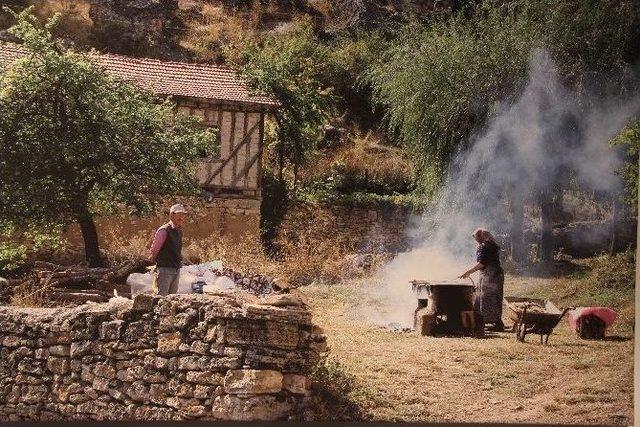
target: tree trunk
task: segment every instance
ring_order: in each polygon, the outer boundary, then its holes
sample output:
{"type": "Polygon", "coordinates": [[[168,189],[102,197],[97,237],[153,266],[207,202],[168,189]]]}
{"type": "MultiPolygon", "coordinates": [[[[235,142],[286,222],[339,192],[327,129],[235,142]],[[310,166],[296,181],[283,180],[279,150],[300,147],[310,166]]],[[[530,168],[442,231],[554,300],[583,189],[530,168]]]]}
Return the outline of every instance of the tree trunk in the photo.
{"type": "Polygon", "coordinates": [[[525,259],[525,253],[523,232],[524,212],[524,202],[520,196],[516,198],[512,199],[512,220],[510,230],[511,257],[514,262],[518,264],[522,263],[525,259]]]}
{"type": "Polygon", "coordinates": [[[278,155],[278,179],[280,183],[280,184],[284,184],[283,170],[284,168],[284,142],[280,140],[278,155]]]}
{"type": "Polygon", "coordinates": [[[285,158],[285,143],[283,139],[282,134],[284,127],[281,118],[279,114],[275,114],[274,118],[278,129],[278,143],[277,147],[278,153],[278,179],[281,185],[284,185],[284,176],[283,174],[285,158]]]}
{"type": "Polygon", "coordinates": [[[619,197],[616,195],[614,195],[613,200],[613,209],[611,223],[611,239],[609,253],[610,255],[614,255],[619,252],[620,248],[619,235],[619,225],[621,214],[621,208],[619,197]]]}
{"type": "Polygon", "coordinates": [[[541,222],[540,260],[544,262],[549,262],[553,260],[553,244],[552,223],[553,206],[549,196],[545,194],[540,198],[541,222]]]}
{"type": "Polygon", "coordinates": [[[557,188],[554,192],[551,200],[552,220],[558,222],[565,222],[567,214],[565,213],[563,201],[564,197],[564,190],[561,188],[557,188]]]}
{"type": "Polygon", "coordinates": [[[293,189],[295,190],[297,186],[299,169],[299,165],[297,163],[293,165],[293,189]]]}
{"type": "Polygon", "coordinates": [[[84,242],[86,259],[90,267],[102,267],[103,265],[100,255],[97,230],[92,216],[90,213],[86,212],[78,216],[77,221],[80,226],[84,242]]]}

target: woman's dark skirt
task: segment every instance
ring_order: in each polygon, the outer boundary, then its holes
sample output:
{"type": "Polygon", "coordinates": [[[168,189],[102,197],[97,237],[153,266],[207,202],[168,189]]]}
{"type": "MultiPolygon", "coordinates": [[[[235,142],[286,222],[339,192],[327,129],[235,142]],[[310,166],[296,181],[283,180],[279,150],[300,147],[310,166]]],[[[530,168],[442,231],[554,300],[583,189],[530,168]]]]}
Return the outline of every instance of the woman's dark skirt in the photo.
{"type": "Polygon", "coordinates": [[[476,289],[476,293],[474,303],[474,310],[482,315],[485,323],[496,323],[501,321],[502,313],[503,295],[504,273],[501,267],[494,267],[490,265],[481,271],[480,280],[476,289]]]}

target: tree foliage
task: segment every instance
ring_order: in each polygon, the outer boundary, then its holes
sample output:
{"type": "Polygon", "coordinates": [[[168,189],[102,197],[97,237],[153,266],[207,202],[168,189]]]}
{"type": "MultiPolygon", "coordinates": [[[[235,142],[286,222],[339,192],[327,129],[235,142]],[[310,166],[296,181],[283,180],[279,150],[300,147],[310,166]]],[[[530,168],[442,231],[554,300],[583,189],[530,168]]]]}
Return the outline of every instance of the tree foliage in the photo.
{"type": "Polygon", "coordinates": [[[638,59],[640,11],[635,2],[628,0],[575,0],[559,2],[551,0],[484,1],[478,6],[471,6],[457,14],[426,23],[411,22],[401,29],[391,46],[364,76],[373,86],[374,101],[385,107],[387,127],[415,156],[416,168],[421,172],[421,187],[429,192],[438,190],[453,154],[464,148],[471,135],[485,124],[496,102],[508,102],[511,97],[518,94],[526,77],[527,62],[533,49],[545,46],[558,64],[565,82],[581,90],[597,88],[603,91],[623,91],[625,86],[625,70],[638,59]]]}
{"type": "Polygon", "coordinates": [[[508,98],[525,80],[528,54],[537,44],[538,34],[534,26],[511,9],[487,6],[479,9],[472,18],[460,14],[427,24],[413,22],[402,28],[390,47],[365,76],[372,83],[374,100],[385,107],[388,127],[414,155],[417,169],[421,171],[422,186],[429,192],[437,189],[453,154],[473,131],[483,124],[494,102],[508,98]]]}
{"type": "Polygon", "coordinates": [[[194,119],[177,115],[170,101],[160,102],[154,95],[128,83],[112,78],[94,62],[92,55],[63,49],[52,39],[50,30],[55,24],[55,18],[42,28],[28,9],[16,15],[17,23],[10,31],[23,41],[29,53],[4,70],[0,82],[0,219],[20,224],[51,221],[61,223],[77,221],[83,233],[88,262],[95,265],[100,263],[97,237],[92,217],[124,205],[141,212],[150,209],[152,196],[159,194],[191,193],[197,188],[193,171],[194,162],[201,151],[211,151],[213,135],[202,129],[194,119]]]}
{"type": "Polygon", "coordinates": [[[310,21],[300,20],[284,34],[270,34],[263,40],[245,39],[238,43],[227,46],[226,51],[229,60],[238,67],[255,89],[273,97],[281,103],[281,107],[274,114],[276,125],[276,138],[271,148],[276,153],[280,180],[284,179],[281,172],[288,163],[296,169],[303,165],[321,137],[321,126],[333,110],[334,99],[325,79],[329,65],[329,49],[315,37],[310,21]]]}
{"type": "Polygon", "coordinates": [[[559,65],[567,82],[579,87],[591,86],[595,82],[600,82],[613,79],[620,85],[624,84],[624,69],[638,60],[640,53],[640,8],[636,0],[574,0],[568,1],[540,0],[530,0],[525,4],[529,5],[531,19],[537,21],[544,41],[559,65]]]}
{"type": "Polygon", "coordinates": [[[638,157],[640,153],[640,119],[623,129],[611,142],[616,145],[621,145],[626,148],[628,160],[619,172],[625,183],[625,193],[624,198],[626,203],[630,206],[632,210],[636,210],[638,205],[638,157]]]}

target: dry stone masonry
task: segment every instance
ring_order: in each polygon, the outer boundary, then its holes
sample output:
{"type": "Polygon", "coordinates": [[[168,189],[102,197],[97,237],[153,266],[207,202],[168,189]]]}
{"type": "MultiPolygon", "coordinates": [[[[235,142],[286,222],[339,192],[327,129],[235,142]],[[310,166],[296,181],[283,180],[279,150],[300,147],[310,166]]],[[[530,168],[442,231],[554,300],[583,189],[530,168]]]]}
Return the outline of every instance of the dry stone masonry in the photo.
{"type": "Polygon", "coordinates": [[[244,291],[229,294],[152,296],[139,294],[134,300],[115,298],[106,303],[91,303],[72,308],[32,308],[0,307],[0,420],[41,420],[64,419],[118,420],[131,419],[167,420],[194,419],[248,420],[270,420],[287,419],[303,410],[310,397],[308,374],[326,347],[326,340],[320,329],[312,324],[310,312],[288,295],[259,298],[244,291]]]}

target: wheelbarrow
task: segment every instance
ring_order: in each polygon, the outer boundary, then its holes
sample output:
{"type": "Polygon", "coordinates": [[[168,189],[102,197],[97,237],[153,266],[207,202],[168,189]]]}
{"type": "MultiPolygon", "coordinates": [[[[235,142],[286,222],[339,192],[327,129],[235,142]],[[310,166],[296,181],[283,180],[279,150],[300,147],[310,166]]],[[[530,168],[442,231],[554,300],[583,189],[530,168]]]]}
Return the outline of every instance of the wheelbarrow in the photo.
{"type": "Polygon", "coordinates": [[[517,297],[505,297],[503,300],[507,308],[508,316],[514,323],[513,330],[516,334],[516,339],[523,343],[527,334],[540,334],[540,344],[547,344],[550,335],[563,317],[572,307],[568,307],[563,310],[558,309],[551,301],[547,300],[517,297]]]}

